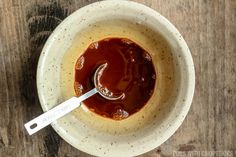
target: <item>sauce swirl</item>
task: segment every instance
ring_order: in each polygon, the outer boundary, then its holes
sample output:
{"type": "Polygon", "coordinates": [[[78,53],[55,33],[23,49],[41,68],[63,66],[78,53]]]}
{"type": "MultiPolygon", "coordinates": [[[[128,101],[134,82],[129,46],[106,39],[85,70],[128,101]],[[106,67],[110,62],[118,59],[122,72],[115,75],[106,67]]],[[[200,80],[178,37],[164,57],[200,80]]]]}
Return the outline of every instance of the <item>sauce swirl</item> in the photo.
{"type": "Polygon", "coordinates": [[[126,38],[107,38],[90,44],[86,50],[78,59],[75,66],[75,78],[74,87],[75,91],[78,96],[83,94],[94,88],[93,75],[96,69],[102,64],[106,63],[106,67],[103,71],[98,80],[104,89],[108,90],[107,92],[116,95],[124,94],[123,95],[122,99],[111,101],[104,98],[97,94],[82,102],[90,109],[90,110],[104,117],[113,119],[118,120],[124,119],[137,112],[145,105],[151,96],[153,92],[156,80],[156,76],[155,69],[153,65],[151,56],[144,49],[134,42],[126,38]]]}

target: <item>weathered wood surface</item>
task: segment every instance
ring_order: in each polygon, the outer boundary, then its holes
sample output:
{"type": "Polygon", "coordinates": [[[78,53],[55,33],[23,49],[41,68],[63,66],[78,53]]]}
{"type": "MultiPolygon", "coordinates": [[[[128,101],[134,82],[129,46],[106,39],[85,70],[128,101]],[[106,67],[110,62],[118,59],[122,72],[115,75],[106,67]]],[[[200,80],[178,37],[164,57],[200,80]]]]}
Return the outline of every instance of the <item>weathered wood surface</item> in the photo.
{"type": "MultiPolygon", "coordinates": [[[[196,68],[196,88],[193,103],[189,113],[183,124],[171,138],[159,147],[152,151],[141,156],[145,157],[172,156],[174,151],[234,151],[232,156],[236,156],[236,0],[136,0],[156,10],[169,19],[180,31],[186,40],[191,50],[196,68]]],[[[75,10],[90,3],[97,1],[94,0],[0,0],[0,157],[33,157],[84,157],[91,156],[75,149],[60,138],[50,127],[31,137],[27,135],[22,125],[33,117],[42,113],[38,99],[36,89],[35,78],[37,61],[42,47],[45,41],[55,27],[66,17],[75,10]]]]}

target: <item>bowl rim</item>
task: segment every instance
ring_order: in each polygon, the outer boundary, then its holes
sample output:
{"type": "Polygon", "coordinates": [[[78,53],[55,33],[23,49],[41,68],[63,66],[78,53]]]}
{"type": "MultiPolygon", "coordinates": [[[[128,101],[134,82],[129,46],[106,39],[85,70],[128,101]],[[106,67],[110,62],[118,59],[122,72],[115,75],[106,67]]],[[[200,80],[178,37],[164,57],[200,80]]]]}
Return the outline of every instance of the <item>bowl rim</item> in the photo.
{"type": "MultiPolygon", "coordinates": [[[[41,65],[44,64],[45,55],[42,55],[42,52],[48,53],[49,48],[54,42],[54,38],[61,28],[63,28],[73,17],[78,15],[85,10],[93,7],[97,5],[105,7],[110,5],[121,4],[121,3],[130,7],[138,9],[142,9],[146,13],[152,16],[162,24],[167,26],[169,30],[174,33],[173,37],[183,49],[182,53],[185,55],[184,60],[187,66],[186,68],[186,72],[188,76],[188,85],[186,89],[186,97],[184,105],[181,110],[179,114],[183,115],[175,119],[175,120],[168,130],[165,131],[164,137],[160,140],[151,144],[149,147],[147,147],[141,151],[135,152],[126,152],[128,156],[134,156],[142,154],[151,150],[157,147],[163,143],[169,138],[173,135],[180,126],[184,120],[190,108],[192,101],[194,93],[195,85],[195,73],[193,61],[190,51],[185,41],[175,26],[159,13],[151,8],[139,3],[131,1],[123,1],[111,0],[107,1],[101,1],[90,4],[79,9],[74,12],[61,22],[56,28],[47,40],[41,52],[37,68],[36,81],[39,100],[42,108],[45,113],[49,109],[43,104],[42,91],[39,87],[40,87],[39,83],[41,72],[41,65]],[[182,40],[178,40],[176,36],[180,36],[182,40]]],[[[83,149],[79,148],[68,138],[66,133],[61,131],[59,132],[56,130],[60,130],[60,126],[56,122],[51,125],[58,134],[66,141],[71,145],[81,151],[94,155],[105,155],[96,153],[90,149],[83,149]]]]}

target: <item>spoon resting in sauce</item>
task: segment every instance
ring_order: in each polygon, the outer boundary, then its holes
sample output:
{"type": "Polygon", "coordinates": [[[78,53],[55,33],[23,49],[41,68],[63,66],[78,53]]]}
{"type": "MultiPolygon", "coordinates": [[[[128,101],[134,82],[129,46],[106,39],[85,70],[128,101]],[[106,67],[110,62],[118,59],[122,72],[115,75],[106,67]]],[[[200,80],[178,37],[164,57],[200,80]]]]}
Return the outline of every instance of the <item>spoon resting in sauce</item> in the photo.
{"type": "Polygon", "coordinates": [[[83,104],[92,112],[99,116],[113,120],[123,120],[140,111],[148,102],[154,92],[157,77],[155,68],[150,54],[137,43],[127,38],[113,37],[109,37],[91,43],[84,52],[84,53],[79,56],[75,65],[74,89],[77,96],[79,96],[94,88],[94,84],[103,93],[102,97],[98,94],[84,101],[83,104]],[[95,82],[89,78],[93,78],[94,73],[101,64],[103,64],[99,73],[95,82]],[[106,96],[113,96],[120,96],[121,99],[112,101],[108,101],[106,96]]]}
{"type": "Polygon", "coordinates": [[[122,99],[123,95],[123,93],[119,95],[115,95],[111,92],[107,88],[103,87],[99,80],[103,72],[107,65],[106,63],[101,65],[95,71],[93,79],[95,88],[94,88],[86,93],[78,97],[73,97],[44,113],[39,116],[28,122],[24,125],[28,133],[31,135],[35,133],[53,122],[67,114],[81,105],[81,102],[98,93],[104,98],[108,100],[115,100],[122,99]]]}

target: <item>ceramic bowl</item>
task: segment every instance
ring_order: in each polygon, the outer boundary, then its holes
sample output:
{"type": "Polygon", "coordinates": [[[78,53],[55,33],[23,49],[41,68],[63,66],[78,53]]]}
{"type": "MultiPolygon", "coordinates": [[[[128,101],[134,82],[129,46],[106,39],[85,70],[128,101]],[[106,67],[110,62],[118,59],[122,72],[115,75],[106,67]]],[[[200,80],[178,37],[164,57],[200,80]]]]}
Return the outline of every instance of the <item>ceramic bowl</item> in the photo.
{"type": "Polygon", "coordinates": [[[188,46],[179,32],[168,20],[155,11],[141,4],[130,1],[124,1],[110,0],[93,3],[78,10],[65,19],[53,32],[47,41],[43,49],[39,60],[37,72],[37,85],[38,93],[41,105],[44,111],[46,111],[67,99],[75,95],[73,86],[74,82],[74,68],[77,58],[83,53],[90,43],[109,37],[125,37],[131,39],[137,43],[151,54],[157,77],[154,93],[146,105],[140,111],[126,119],[119,121],[113,120],[99,116],[89,110],[82,104],[79,108],[67,115],[52,123],[52,126],[55,130],[63,139],[76,148],[87,153],[98,156],[135,156],[149,151],[160,145],[172,135],[182,123],[189,110],[194,92],[195,80],[194,67],[191,55],[188,46]]]}

